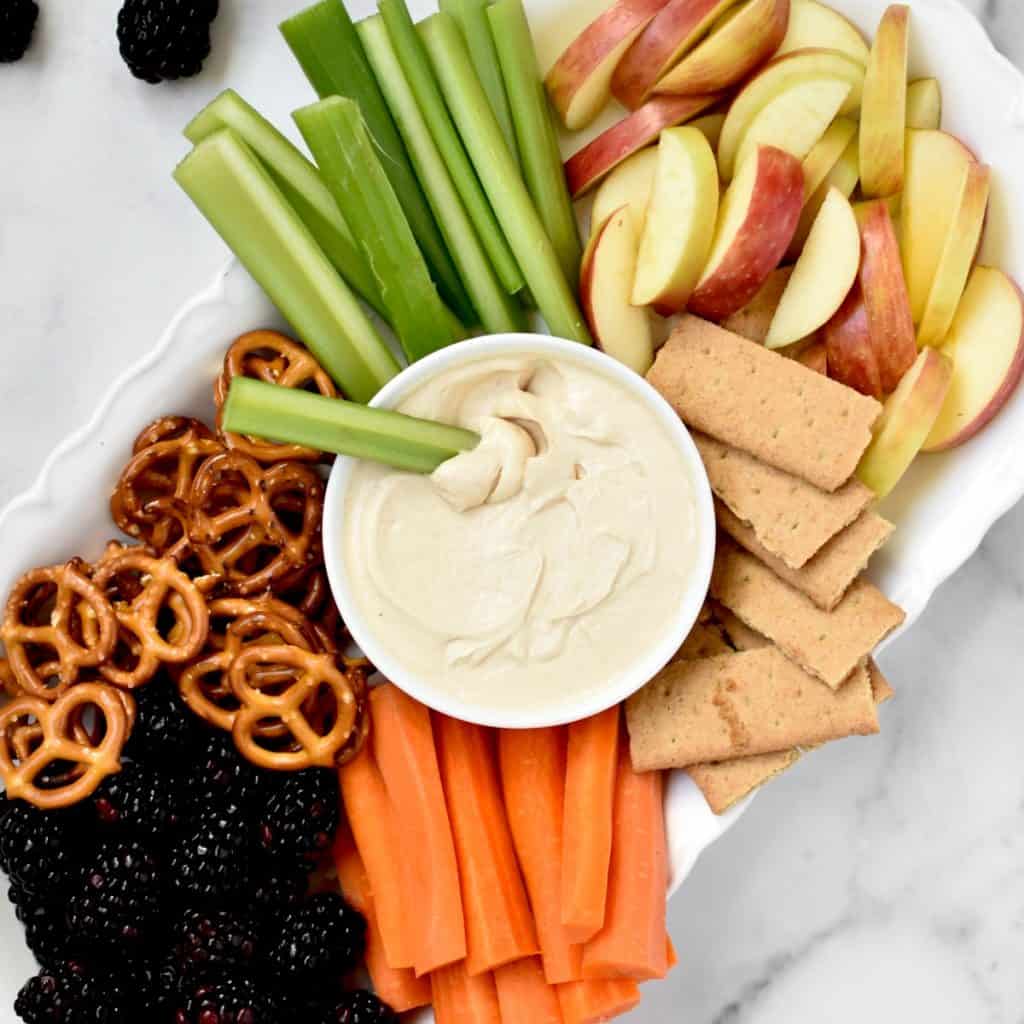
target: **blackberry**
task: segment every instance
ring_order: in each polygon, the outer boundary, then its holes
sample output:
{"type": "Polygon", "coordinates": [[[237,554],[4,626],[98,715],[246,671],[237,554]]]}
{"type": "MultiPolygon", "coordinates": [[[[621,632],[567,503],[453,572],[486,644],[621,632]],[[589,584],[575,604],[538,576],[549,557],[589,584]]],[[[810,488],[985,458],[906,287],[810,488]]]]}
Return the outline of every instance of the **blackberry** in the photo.
{"type": "Polygon", "coordinates": [[[69,960],[43,969],[23,986],[16,999],[14,1012],[28,1024],[126,1024],[137,1019],[141,1009],[125,980],[106,971],[96,973],[83,961],[69,960]]]}
{"type": "Polygon", "coordinates": [[[291,860],[305,859],[327,848],[331,843],[339,823],[340,797],[337,772],[322,768],[314,768],[289,774],[275,785],[259,818],[259,832],[262,845],[273,856],[291,860]]]}
{"type": "Polygon", "coordinates": [[[72,950],[72,935],[67,925],[66,912],[63,903],[51,903],[37,897],[13,884],[8,894],[10,901],[15,906],[16,916],[23,926],[27,946],[41,965],[51,967],[68,958],[72,950]]]}
{"type": "Polygon", "coordinates": [[[218,0],[126,0],[118,15],[117,34],[121,56],[134,76],[152,84],[195,75],[201,70],[203,62],[210,52],[210,26],[218,12],[218,0]]]}
{"type": "Polygon", "coordinates": [[[101,831],[116,830],[150,839],[162,838],[174,830],[186,815],[186,795],[176,775],[168,768],[153,768],[141,763],[134,763],[125,766],[120,772],[106,778],[92,797],[92,804],[101,831]]]}
{"type": "Polygon", "coordinates": [[[262,855],[254,859],[250,887],[244,896],[255,914],[265,915],[298,905],[306,895],[308,884],[307,870],[300,865],[284,864],[262,855]]]}
{"type": "Polygon", "coordinates": [[[66,891],[79,878],[81,857],[91,843],[84,816],[78,807],[60,811],[42,811],[21,800],[6,801],[5,811],[0,818],[0,864],[22,890],[54,898],[66,891]]]}
{"type": "Polygon", "coordinates": [[[0,63],[14,62],[20,60],[29,47],[39,11],[37,3],[32,0],[5,0],[0,6],[0,63]]]}
{"type": "Polygon", "coordinates": [[[324,1008],[318,1016],[309,1020],[309,1024],[397,1024],[398,1018],[392,1009],[375,995],[367,990],[356,990],[344,994],[338,1001],[324,1008]]]}
{"type": "Polygon", "coordinates": [[[251,966],[259,950],[258,928],[247,916],[227,910],[214,911],[192,910],[186,912],[173,928],[171,937],[176,965],[181,976],[191,978],[207,976],[212,970],[244,971],[251,966]]]}
{"type": "Polygon", "coordinates": [[[365,947],[365,920],[336,893],[321,893],[311,897],[299,906],[277,915],[268,931],[267,960],[285,983],[292,984],[298,982],[307,983],[321,977],[336,976],[355,967],[362,961],[365,947]]]}
{"type": "Polygon", "coordinates": [[[68,901],[68,921],[78,944],[85,950],[97,950],[106,955],[136,956],[143,952],[159,930],[163,908],[162,871],[156,856],[136,841],[124,839],[102,842],[92,859],[86,866],[81,884],[68,901]]]}
{"type": "Polygon", "coordinates": [[[190,985],[185,985],[171,1008],[170,1019],[176,1024],[278,1024],[279,1014],[273,994],[248,975],[235,973],[201,979],[190,985]]]}
{"type": "Polygon", "coordinates": [[[194,754],[187,780],[187,788],[193,796],[193,805],[197,816],[208,812],[210,807],[232,805],[242,808],[253,808],[261,795],[265,781],[264,774],[243,758],[235,746],[230,734],[222,731],[214,731],[207,734],[194,754]]]}
{"type": "Polygon", "coordinates": [[[136,720],[124,751],[124,758],[154,765],[175,765],[189,761],[193,749],[199,744],[202,732],[199,722],[181,699],[174,683],[168,676],[162,674],[134,692],[136,700],[136,720]]]}
{"type": "Polygon", "coordinates": [[[252,846],[250,835],[250,822],[244,810],[234,806],[212,807],[207,814],[178,835],[169,852],[168,866],[171,885],[191,903],[197,905],[225,904],[241,896],[248,888],[251,872],[252,846]]]}

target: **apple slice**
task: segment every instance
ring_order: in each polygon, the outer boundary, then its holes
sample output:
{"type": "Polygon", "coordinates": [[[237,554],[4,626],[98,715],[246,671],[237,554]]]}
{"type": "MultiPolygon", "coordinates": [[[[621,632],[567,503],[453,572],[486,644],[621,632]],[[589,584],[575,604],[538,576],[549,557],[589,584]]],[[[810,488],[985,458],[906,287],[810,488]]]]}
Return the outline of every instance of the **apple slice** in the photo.
{"type": "Polygon", "coordinates": [[[726,115],[722,112],[705,115],[691,122],[692,126],[699,129],[706,137],[713,150],[717,151],[718,145],[726,115]]]}
{"type": "Polygon", "coordinates": [[[677,61],[704,37],[718,18],[739,0],[669,0],[631,46],[618,64],[612,77],[611,92],[627,109],[636,110],[650,97],[656,84],[677,61]]]}
{"type": "Polygon", "coordinates": [[[591,233],[595,232],[612,213],[623,205],[630,205],[636,224],[640,229],[644,223],[658,160],[658,146],[651,146],[638,152],[617,166],[603,181],[595,194],[591,215],[591,233]]]}
{"type": "Polygon", "coordinates": [[[903,264],[914,323],[922,321],[947,238],[960,205],[969,168],[975,161],[973,155],[958,139],[942,131],[930,130],[912,130],[907,133],[906,170],[901,213],[901,241],[903,264]]]}
{"type": "Polygon", "coordinates": [[[990,190],[991,171],[989,166],[973,163],[968,168],[960,203],[944,245],[917,335],[917,343],[920,347],[941,345],[948,332],[967,283],[968,277],[975,260],[985,220],[990,190]]]}
{"type": "Polygon", "coordinates": [[[933,77],[910,82],[907,89],[906,110],[906,123],[908,129],[939,129],[941,125],[942,100],[940,83],[933,77]]]}
{"type": "Polygon", "coordinates": [[[879,399],[883,396],[878,362],[871,339],[866,306],[859,283],[855,283],[840,308],[823,329],[822,334],[827,357],[828,375],[863,394],[879,399]]]}
{"type": "MultiPolygon", "coordinates": [[[[851,114],[860,107],[865,72],[863,65],[845,54],[829,50],[803,50],[774,59],[744,86],[731,104],[722,130],[718,153],[720,173],[725,180],[730,181],[739,163],[738,158],[740,148],[752,125],[761,112],[795,84],[814,79],[827,79],[847,82],[850,87],[839,111],[843,114],[851,114]]],[[[824,131],[824,125],[813,136],[807,149],[820,138],[824,131]]],[[[801,113],[790,110],[786,117],[800,117],[801,113]]],[[[800,159],[808,154],[805,150],[800,159]]],[[[780,129],[786,130],[784,122],[780,129]]]]}
{"type": "Polygon", "coordinates": [[[881,416],[875,426],[873,440],[863,455],[856,472],[857,477],[881,498],[889,494],[902,477],[926,441],[944,405],[952,381],[953,364],[949,357],[934,348],[921,350],[914,364],[901,381],[895,392],[887,399],[881,416]]]}
{"type": "Polygon", "coordinates": [[[722,321],[721,326],[727,330],[760,344],[764,344],[776,311],[793,271],[793,267],[785,266],[772,271],[752,299],[745,306],[722,321]]]}
{"type": "Polygon", "coordinates": [[[889,207],[883,199],[859,205],[858,212],[862,246],[862,258],[859,278],[867,311],[870,334],[879,367],[882,391],[886,394],[892,393],[917,357],[917,347],[898,243],[889,207]]]}
{"type": "Polygon", "coordinates": [[[666,0],[618,0],[582,31],[558,58],[546,76],[545,83],[552,104],[568,130],[577,132],[591,123],[609,101],[612,74],[628,48],[656,14],[665,6],[666,0]]]}
{"type": "Polygon", "coordinates": [[[741,81],[774,54],[786,33],[790,9],[790,0],[750,0],[744,7],[734,9],[736,15],[716,26],[712,33],[659,81],[655,88],[655,93],[686,95],[723,90],[741,81]]]}
{"type": "Polygon", "coordinates": [[[663,131],[658,148],[658,163],[640,247],[631,300],[634,305],[650,305],[663,317],[683,310],[705,265],[714,235],[719,201],[719,184],[715,157],[704,135],[696,128],[684,126],[663,131]]]}
{"type": "Polygon", "coordinates": [[[1015,391],[1024,371],[1024,296],[1016,284],[1001,271],[979,265],[972,273],[946,340],[940,351],[953,361],[953,378],[949,393],[925,445],[925,451],[941,451],[960,445],[974,436],[992,420],[1015,391]]]}
{"type": "Polygon", "coordinates": [[[608,217],[590,240],[583,256],[580,274],[580,303],[597,346],[638,373],[645,374],[653,363],[653,344],[650,318],[646,309],[630,304],[630,291],[636,268],[639,240],[634,217],[628,206],[622,206],[608,217]]]}
{"type": "Polygon", "coordinates": [[[903,4],[893,4],[884,13],[877,31],[865,77],[860,134],[861,188],[867,198],[891,196],[902,191],[904,179],[907,83],[910,8],[903,4]]]}
{"type": "MultiPolygon", "coordinates": [[[[814,146],[803,161],[803,166],[805,185],[805,201],[809,201],[839,161],[856,135],[858,129],[856,121],[839,116],[830,124],[821,138],[814,146]]],[[[848,198],[848,192],[843,198],[848,198]]]]}
{"type": "Polygon", "coordinates": [[[689,302],[690,311],[707,319],[720,321],[748,304],[778,265],[791,239],[799,217],[803,194],[803,172],[799,161],[791,155],[773,147],[763,146],[743,165],[722,199],[708,264],[689,302]]]}
{"type": "Polygon", "coordinates": [[[815,341],[795,356],[796,361],[824,376],[828,376],[827,350],[823,341],[815,341]]]}
{"type": "Polygon", "coordinates": [[[809,48],[830,49],[844,53],[866,66],[869,58],[869,48],[863,36],[851,22],[832,8],[815,0],[793,0],[787,33],[778,51],[778,56],[809,48]]]}
{"type": "Polygon", "coordinates": [[[578,198],[596,185],[617,166],[630,156],[656,141],[663,130],[688,121],[716,102],[720,98],[716,93],[705,96],[683,97],[657,97],[612,126],[574,154],[565,163],[564,168],[569,189],[574,200],[578,198]]]}
{"type": "Polygon", "coordinates": [[[860,232],[851,204],[838,190],[833,189],[829,193],[812,228],[806,244],[776,311],[765,343],[767,348],[778,349],[806,338],[830,320],[847,296],[856,278],[860,264],[861,248],[860,232]]]}

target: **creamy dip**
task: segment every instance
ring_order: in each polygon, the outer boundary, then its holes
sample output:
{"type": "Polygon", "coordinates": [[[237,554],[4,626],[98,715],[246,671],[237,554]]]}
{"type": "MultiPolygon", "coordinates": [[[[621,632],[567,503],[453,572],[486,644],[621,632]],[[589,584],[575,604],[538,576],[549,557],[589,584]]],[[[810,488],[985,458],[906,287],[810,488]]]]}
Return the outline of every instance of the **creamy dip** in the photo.
{"type": "Polygon", "coordinates": [[[698,545],[695,485],[670,433],[649,407],[611,378],[570,359],[530,354],[489,358],[446,371],[422,385],[397,407],[403,412],[468,428],[482,435],[478,448],[454,457],[428,477],[363,461],[354,468],[345,506],[344,549],[350,592],[383,651],[435,689],[497,710],[559,704],[605,686],[664,638],[675,620],[696,559],[698,545]]]}

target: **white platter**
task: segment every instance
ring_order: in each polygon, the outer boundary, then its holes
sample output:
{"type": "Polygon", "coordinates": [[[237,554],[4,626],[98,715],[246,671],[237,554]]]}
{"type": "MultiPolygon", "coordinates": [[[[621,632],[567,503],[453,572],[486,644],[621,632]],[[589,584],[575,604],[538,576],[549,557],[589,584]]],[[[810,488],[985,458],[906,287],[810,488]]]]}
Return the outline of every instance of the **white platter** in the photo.
{"type": "MultiPolygon", "coordinates": [[[[5,594],[18,575],[31,566],[57,562],[77,553],[94,555],[114,532],[105,502],[138,430],[160,414],[179,413],[212,419],[212,383],[227,344],[244,330],[285,326],[263,293],[234,262],[201,294],[189,302],[174,319],[152,351],[113,384],[89,423],[62,443],[47,460],[32,488],[12,501],[0,514],[0,592],[5,594]]],[[[922,459],[882,509],[900,528],[871,571],[885,591],[907,610],[906,631],[920,614],[937,587],[970,557],[992,524],[1024,495],[1024,389],[982,435],[953,453],[922,459]]],[[[963,138],[994,170],[992,206],[982,257],[1024,283],[1024,198],[1013,187],[1024,180],[1024,77],[995,50],[977,21],[954,0],[914,0],[911,67],[915,76],[934,74],[943,81],[944,127],[963,138]]],[[[676,771],[668,788],[667,801],[673,890],[682,883],[702,851],[737,821],[746,804],[716,818],[686,775],[676,771]]],[[[608,0],[589,0],[569,6],[558,0],[527,0],[544,68],[575,33],[608,0]]],[[[0,906],[0,930],[5,954],[0,960],[0,1021],[15,1020],[8,1008],[17,989],[35,969],[8,903],[0,906]]],[[[889,0],[834,0],[833,5],[870,33],[889,0]]],[[[349,1],[354,17],[371,12],[369,0],[349,1]]],[[[426,13],[426,0],[413,1],[414,14],[426,13]]],[[[255,93],[247,97],[259,107],[264,98],[255,93]]],[[[195,232],[210,230],[196,217],[195,232]]],[[[295,106],[309,97],[295,96],[295,106]]]]}

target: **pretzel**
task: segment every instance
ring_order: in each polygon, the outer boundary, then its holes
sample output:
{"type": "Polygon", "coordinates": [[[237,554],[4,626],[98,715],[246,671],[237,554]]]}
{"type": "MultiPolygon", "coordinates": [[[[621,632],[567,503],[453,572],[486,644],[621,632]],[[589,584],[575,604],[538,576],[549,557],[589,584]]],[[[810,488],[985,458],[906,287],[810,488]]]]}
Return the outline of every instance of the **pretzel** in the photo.
{"type": "Polygon", "coordinates": [[[6,658],[0,658],[0,690],[9,697],[14,697],[20,695],[21,691],[11,666],[6,658]]]}
{"type": "Polygon", "coordinates": [[[8,597],[0,637],[6,649],[9,666],[19,689],[28,695],[47,701],[56,700],[79,679],[81,669],[98,666],[112,654],[116,639],[116,620],[112,606],[98,586],[88,578],[86,564],[74,558],[66,564],[31,570],[17,582],[8,597]]]}
{"type": "Polygon", "coordinates": [[[233,663],[229,675],[231,686],[241,706],[236,715],[232,731],[236,747],[251,763],[273,770],[299,770],[314,766],[330,767],[337,763],[340,754],[350,758],[357,748],[347,747],[354,732],[360,733],[362,712],[357,695],[358,685],[339,669],[332,655],[312,653],[293,646],[252,646],[240,653],[233,663]],[[272,749],[260,743],[259,728],[277,720],[284,724],[293,742],[288,749],[272,749]],[[294,674],[293,681],[277,693],[262,689],[260,673],[268,668],[289,668],[294,674]],[[323,702],[328,692],[333,702],[323,702]],[[315,713],[310,710],[310,701],[314,701],[315,713]]]}
{"type": "Polygon", "coordinates": [[[327,397],[337,397],[337,391],[330,377],[305,347],[274,331],[260,330],[243,334],[231,345],[225,357],[223,369],[215,384],[214,395],[217,408],[217,431],[226,446],[262,463],[285,461],[317,462],[323,458],[323,452],[299,445],[273,442],[223,431],[223,408],[233,377],[245,376],[292,389],[309,389],[327,397]]]}
{"type": "Polygon", "coordinates": [[[19,697],[0,710],[0,772],[8,797],[22,799],[44,810],[66,807],[91,795],[105,777],[120,770],[120,757],[128,732],[128,718],[123,700],[114,687],[96,683],[82,683],[69,690],[52,703],[30,696],[19,697]],[[90,709],[102,719],[103,726],[94,741],[76,728],[90,709]],[[45,771],[56,764],[71,766],[48,778],[45,771]],[[39,726],[36,739],[29,739],[31,726],[39,726]]]}
{"type": "Polygon", "coordinates": [[[119,686],[134,688],[150,680],[162,663],[176,664],[189,661],[201,651],[209,630],[209,615],[205,598],[197,585],[184,574],[170,557],[158,558],[139,547],[121,549],[105,556],[94,572],[94,582],[112,598],[119,642],[109,661],[99,666],[102,677],[119,686]],[[169,616],[171,623],[169,629],[163,620],[169,616]],[[125,665],[124,654],[130,663],[125,665]]]}

